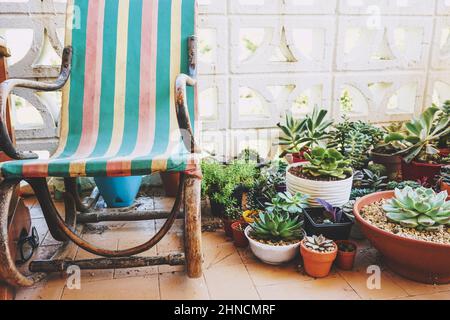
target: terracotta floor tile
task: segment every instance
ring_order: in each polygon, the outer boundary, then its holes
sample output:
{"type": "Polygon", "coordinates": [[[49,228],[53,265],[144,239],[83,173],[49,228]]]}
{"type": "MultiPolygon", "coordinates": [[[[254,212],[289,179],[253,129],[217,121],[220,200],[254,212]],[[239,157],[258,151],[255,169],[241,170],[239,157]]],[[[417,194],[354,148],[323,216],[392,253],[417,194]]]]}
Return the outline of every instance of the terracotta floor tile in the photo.
{"type": "Polygon", "coordinates": [[[155,209],[158,210],[165,210],[169,211],[172,210],[175,200],[175,198],[159,197],[155,197],[154,200],[155,209]]]}
{"type": "Polygon", "coordinates": [[[449,301],[450,299],[450,291],[446,291],[448,292],[443,292],[431,294],[421,295],[405,298],[405,300],[442,300],[449,301]]]}
{"type": "Polygon", "coordinates": [[[444,285],[429,285],[411,281],[396,274],[389,270],[386,271],[394,282],[406,291],[409,295],[413,296],[420,295],[430,295],[441,292],[450,292],[450,284],[444,285]]]}
{"type": "MultiPolygon", "coordinates": [[[[149,275],[158,273],[158,266],[151,266],[153,267],[136,268],[120,269],[116,269],[114,273],[114,278],[115,278],[138,277],[148,276],[149,275]]],[[[122,250],[137,246],[142,244],[146,241],[137,240],[133,240],[121,239],[118,242],[118,250],[122,250]]],[[[140,254],[137,256],[147,257],[156,256],[157,254],[155,247],[150,250],[146,252],[140,254]]]]}
{"type": "MultiPolygon", "coordinates": [[[[107,269],[105,270],[81,270],[81,279],[82,283],[86,282],[104,280],[112,279],[114,275],[114,269],[107,269]]],[[[118,241],[114,239],[109,239],[111,240],[100,241],[94,244],[97,246],[104,249],[117,250],[118,241]]],[[[80,248],[77,253],[75,259],[78,260],[91,259],[102,258],[86,251],[80,248]]]]}
{"type": "Polygon", "coordinates": [[[62,278],[57,275],[52,275],[49,280],[44,281],[33,287],[29,288],[18,288],[15,300],[60,300],[66,283],[65,279],[62,278]]]}
{"type": "Polygon", "coordinates": [[[74,290],[64,289],[62,297],[63,300],[156,300],[160,298],[159,292],[158,275],[152,275],[147,277],[140,277],[119,279],[98,281],[82,283],[80,290],[74,290]]]}
{"type": "Polygon", "coordinates": [[[39,205],[32,206],[34,207],[29,208],[31,218],[43,218],[44,216],[42,210],[39,205]]]}
{"type": "Polygon", "coordinates": [[[204,274],[211,298],[215,300],[257,300],[259,297],[255,287],[244,265],[234,265],[232,266],[218,267],[213,269],[205,270],[204,274]]]}
{"type": "Polygon", "coordinates": [[[256,286],[262,286],[271,285],[294,282],[303,281],[308,281],[313,279],[299,271],[298,264],[294,263],[290,263],[286,265],[278,266],[274,266],[268,265],[260,262],[245,265],[249,274],[256,286]]]}
{"type": "Polygon", "coordinates": [[[44,241],[45,237],[48,232],[48,227],[44,218],[33,218],[32,221],[32,226],[35,227],[38,233],[40,242],[42,244],[44,241]]]}
{"type": "Polygon", "coordinates": [[[161,297],[162,300],[208,300],[209,296],[207,286],[204,278],[202,277],[198,279],[191,279],[187,277],[186,273],[182,272],[172,273],[162,274],[159,276],[161,297]]]}
{"type": "Polygon", "coordinates": [[[258,286],[257,289],[260,295],[263,300],[314,300],[318,299],[323,300],[345,300],[360,299],[354,291],[347,283],[346,281],[339,277],[327,277],[327,278],[309,281],[292,281],[292,283],[288,283],[266,286],[258,286]]]}
{"type": "Polygon", "coordinates": [[[363,256],[358,256],[355,269],[351,271],[345,271],[339,270],[339,274],[343,277],[358,294],[363,299],[378,299],[383,300],[399,298],[408,296],[408,293],[393,280],[389,273],[382,270],[381,275],[381,289],[369,289],[367,282],[369,278],[372,274],[367,274],[367,268],[372,264],[363,256]]]}
{"type": "Polygon", "coordinates": [[[228,242],[215,246],[209,245],[205,245],[203,250],[204,258],[204,269],[211,269],[217,267],[225,266],[238,265],[243,264],[242,260],[236,248],[232,242],[228,242]]]}

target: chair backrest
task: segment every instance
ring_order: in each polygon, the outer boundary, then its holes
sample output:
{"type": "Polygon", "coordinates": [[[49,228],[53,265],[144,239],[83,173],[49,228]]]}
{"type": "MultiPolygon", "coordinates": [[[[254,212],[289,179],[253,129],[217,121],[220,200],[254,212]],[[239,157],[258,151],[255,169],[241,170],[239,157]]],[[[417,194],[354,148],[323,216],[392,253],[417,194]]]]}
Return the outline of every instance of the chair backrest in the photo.
{"type": "MultiPolygon", "coordinates": [[[[132,153],[136,155],[164,153],[168,147],[170,135],[178,130],[175,111],[174,86],[176,75],[189,72],[188,38],[196,33],[196,0],[69,0],[66,33],[66,46],[73,46],[72,75],[63,92],[63,104],[61,116],[61,132],[60,145],[55,156],[75,157],[82,155],[120,157],[132,153]]],[[[195,119],[196,102],[193,88],[188,90],[188,101],[191,119],[195,119]]]]}

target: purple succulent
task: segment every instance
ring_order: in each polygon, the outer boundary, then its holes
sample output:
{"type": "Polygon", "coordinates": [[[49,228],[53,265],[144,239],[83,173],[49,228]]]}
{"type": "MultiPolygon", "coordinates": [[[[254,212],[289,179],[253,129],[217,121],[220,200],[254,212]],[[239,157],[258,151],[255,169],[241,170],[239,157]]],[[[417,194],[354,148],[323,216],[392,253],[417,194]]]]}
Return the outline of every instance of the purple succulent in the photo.
{"type": "Polygon", "coordinates": [[[327,213],[329,213],[332,218],[334,223],[340,223],[343,215],[343,213],[342,209],[335,207],[326,201],[322,199],[316,199],[317,202],[325,209],[327,213]]]}

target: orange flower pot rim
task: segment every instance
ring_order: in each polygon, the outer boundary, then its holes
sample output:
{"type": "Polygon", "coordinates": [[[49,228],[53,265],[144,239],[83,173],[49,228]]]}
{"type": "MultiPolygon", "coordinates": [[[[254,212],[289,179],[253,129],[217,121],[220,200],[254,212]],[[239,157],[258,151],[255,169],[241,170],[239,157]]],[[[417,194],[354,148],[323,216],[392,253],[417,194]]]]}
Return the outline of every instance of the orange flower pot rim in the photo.
{"type": "Polygon", "coordinates": [[[355,203],[354,210],[354,215],[358,222],[364,225],[368,228],[384,235],[393,239],[406,241],[412,244],[423,245],[425,244],[432,247],[439,248],[450,248],[450,244],[443,244],[414,239],[403,237],[381,229],[373,225],[364,219],[359,211],[363,209],[362,204],[365,206],[376,202],[382,199],[386,199],[387,200],[392,198],[396,195],[394,191],[384,191],[371,194],[361,198],[355,203]],[[374,199],[374,201],[368,202],[369,199],[374,199]]]}
{"type": "Polygon", "coordinates": [[[312,253],[325,256],[328,255],[336,253],[338,251],[338,247],[336,243],[336,242],[333,241],[333,243],[335,248],[336,249],[330,252],[320,252],[312,250],[306,247],[304,243],[305,243],[306,239],[305,239],[301,241],[301,245],[303,249],[310,253],[312,253]]]}

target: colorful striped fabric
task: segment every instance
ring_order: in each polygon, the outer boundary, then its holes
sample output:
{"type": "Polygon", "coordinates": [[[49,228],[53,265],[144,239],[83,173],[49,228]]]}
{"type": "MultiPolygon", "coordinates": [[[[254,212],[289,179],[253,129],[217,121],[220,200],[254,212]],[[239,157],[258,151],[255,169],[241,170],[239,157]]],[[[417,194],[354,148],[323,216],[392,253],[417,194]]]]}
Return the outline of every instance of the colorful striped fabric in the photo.
{"type": "MultiPolygon", "coordinates": [[[[1,165],[1,175],[6,178],[68,177],[89,176],[117,176],[144,175],[161,171],[181,172],[195,169],[194,161],[182,142],[175,113],[174,86],[176,77],[181,73],[188,74],[188,38],[195,34],[196,0],[73,0],[68,6],[68,23],[65,43],[73,47],[73,65],[71,77],[64,89],[59,147],[50,160],[10,161],[1,165]]],[[[196,98],[193,88],[188,88],[188,101],[191,119],[195,119],[196,98]]]]}

